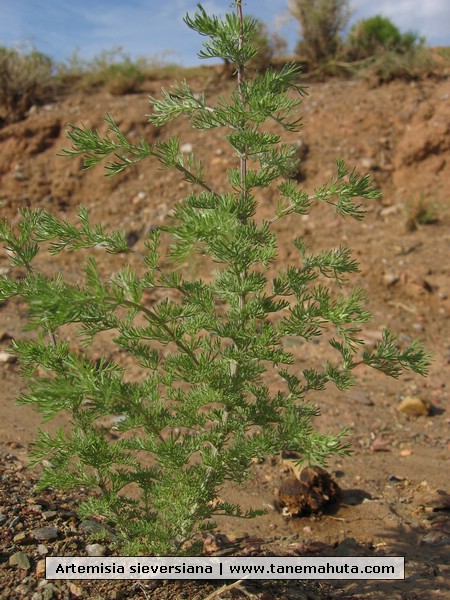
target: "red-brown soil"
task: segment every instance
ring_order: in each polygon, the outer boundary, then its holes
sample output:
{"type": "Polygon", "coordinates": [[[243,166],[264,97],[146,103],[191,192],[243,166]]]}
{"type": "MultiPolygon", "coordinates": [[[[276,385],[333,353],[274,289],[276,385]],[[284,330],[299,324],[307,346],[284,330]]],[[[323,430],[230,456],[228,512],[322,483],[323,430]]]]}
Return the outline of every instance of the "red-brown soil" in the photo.
{"type": "MultiPolygon", "coordinates": [[[[367,369],[359,370],[357,386],[345,393],[329,388],[313,397],[322,411],[315,426],[335,433],[347,426],[354,450],[350,457],[330,460],[329,471],[342,489],[341,505],[324,515],[286,520],[272,508],[279,484],[289,475],[289,467],[278,456],[256,466],[255,478],[242,489],[230,484],[221,494],[230,501],[238,497],[243,507],[270,508],[266,516],[250,521],[223,520],[219,529],[231,539],[241,538],[241,552],[305,555],[362,555],[367,554],[406,555],[406,581],[395,581],[256,583],[221,594],[222,598],[249,596],[255,598],[428,600],[450,598],[448,555],[450,529],[448,497],[438,491],[448,491],[449,416],[448,412],[450,345],[449,317],[450,167],[450,81],[395,82],[375,88],[361,81],[333,81],[311,84],[303,104],[304,127],[299,134],[289,133],[284,139],[308,147],[301,169],[302,185],[308,191],[332,178],[338,155],[361,172],[371,172],[385,196],[379,201],[370,201],[364,223],[339,219],[326,207],[316,207],[308,218],[295,216],[279,225],[280,262],[294,261],[291,240],[303,235],[313,251],[349,244],[362,269],[349,282],[365,289],[373,320],[362,333],[369,344],[378,340],[383,327],[390,326],[405,343],[418,336],[435,355],[428,379],[408,374],[397,381],[367,369]],[[415,417],[396,410],[400,402],[409,395],[432,405],[429,413],[415,417]],[[429,224],[421,224],[418,206],[434,205],[435,218],[429,224]]],[[[103,116],[111,112],[131,141],[178,135],[183,143],[191,143],[196,154],[205,163],[208,180],[219,190],[226,188],[226,169],[235,164],[220,130],[198,132],[181,120],[156,132],[146,123],[145,114],[150,111],[147,94],[156,95],[171,82],[149,82],[144,94],[115,97],[103,93],[69,96],[46,106],[33,108],[24,121],[0,128],[1,216],[14,221],[19,207],[44,208],[72,221],[80,204],[87,206],[92,222],[101,222],[108,229],[123,227],[137,250],[142,246],[149,227],[163,223],[173,204],[190,190],[178,173],[159,170],[151,159],[118,176],[106,178],[101,166],[89,171],[82,170],[81,159],[56,156],[69,143],[64,134],[68,122],[104,129],[103,116]]],[[[0,445],[4,492],[0,512],[4,549],[0,557],[0,584],[5,598],[204,598],[215,588],[192,581],[152,585],[64,582],[52,589],[44,580],[36,542],[24,544],[16,534],[47,525],[38,508],[30,512],[26,505],[39,505],[33,478],[23,467],[41,418],[29,407],[13,403],[23,386],[15,363],[0,363],[0,445]],[[29,556],[29,569],[9,565],[10,557],[19,550],[29,556]]],[[[79,554],[87,543],[77,529],[77,517],[65,514],[76,509],[77,493],[62,495],[49,491],[44,504],[58,512],[54,520],[59,529],[59,542],[45,542],[49,553],[79,554]]],[[[23,335],[26,307],[12,301],[0,305],[0,351],[6,348],[11,337],[23,335]]],[[[323,342],[290,346],[300,369],[320,364],[328,355],[328,344],[323,342]]],[[[51,260],[43,254],[38,263],[45,272],[58,269],[67,277],[77,278],[78,264],[67,256],[51,260]]],[[[261,191],[259,217],[269,216],[277,199],[274,191],[261,191]]],[[[95,256],[105,270],[115,269],[122,258],[99,254],[95,256]]],[[[226,82],[220,88],[209,85],[206,94],[210,102],[230,91],[226,82]]],[[[200,259],[192,259],[184,266],[188,276],[203,275],[200,259]]],[[[13,274],[5,252],[0,255],[0,272],[13,274]]],[[[67,416],[62,415],[47,426],[50,430],[67,423],[67,416]]],[[[100,342],[93,352],[104,351],[100,342]]]]}

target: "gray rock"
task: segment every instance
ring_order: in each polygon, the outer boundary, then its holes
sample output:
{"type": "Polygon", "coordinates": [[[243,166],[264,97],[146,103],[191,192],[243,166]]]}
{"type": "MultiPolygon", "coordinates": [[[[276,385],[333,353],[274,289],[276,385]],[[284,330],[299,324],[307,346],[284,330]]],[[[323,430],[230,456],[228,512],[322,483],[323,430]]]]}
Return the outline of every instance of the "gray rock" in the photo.
{"type": "Polygon", "coordinates": [[[25,570],[29,570],[31,565],[28,556],[24,553],[19,551],[19,552],[14,553],[9,559],[9,564],[12,566],[16,566],[21,569],[25,570]]]}
{"type": "Polygon", "coordinates": [[[57,511],[53,511],[49,510],[50,511],[45,511],[42,513],[42,517],[47,521],[52,519],[58,515],[57,511]]]}
{"type": "Polygon", "coordinates": [[[36,528],[32,530],[32,534],[34,538],[40,541],[44,541],[53,540],[58,538],[58,528],[55,526],[45,526],[47,527],[36,528]]]}
{"type": "Polygon", "coordinates": [[[98,541],[106,539],[110,541],[115,541],[118,539],[116,533],[115,535],[114,529],[106,524],[104,524],[92,519],[87,519],[79,524],[79,528],[80,532],[91,535],[95,538],[97,536],[98,541]]]}
{"type": "Polygon", "coordinates": [[[104,534],[109,532],[106,526],[101,523],[95,520],[91,519],[86,519],[80,523],[79,528],[83,533],[90,534],[104,534]]]}

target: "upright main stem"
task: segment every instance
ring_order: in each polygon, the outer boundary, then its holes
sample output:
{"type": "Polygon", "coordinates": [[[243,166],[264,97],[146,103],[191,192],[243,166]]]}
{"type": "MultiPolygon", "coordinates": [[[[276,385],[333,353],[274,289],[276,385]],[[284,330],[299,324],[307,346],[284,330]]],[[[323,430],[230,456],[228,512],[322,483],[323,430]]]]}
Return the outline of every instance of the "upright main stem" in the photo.
{"type": "MultiPolygon", "coordinates": [[[[247,192],[246,187],[247,163],[247,157],[245,151],[240,158],[240,167],[241,189],[241,199],[245,200],[247,192]]],[[[241,51],[244,43],[244,21],[242,9],[242,0],[237,0],[236,5],[237,14],[240,26],[240,29],[238,45],[239,51],[241,51]]],[[[243,87],[245,73],[244,72],[244,66],[240,59],[237,68],[237,78],[238,92],[242,105],[243,105],[245,101],[243,87]]],[[[243,124],[244,128],[245,124],[243,124]]]]}
{"type": "MultiPolygon", "coordinates": [[[[236,8],[239,25],[239,38],[238,42],[239,54],[239,60],[237,66],[237,83],[239,96],[242,106],[244,106],[245,98],[243,87],[245,74],[245,68],[240,54],[244,44],[244,21],[242,9],[242,0],[236,0],[236,8]]],[[[247,162],[246,147],[240,156],[240,176],[241,198],[242,205],[244,205],[246,200],[247,194],[246,181],[247,177],[247,162]]],[[[245,296],[240,292],[239,297],[240,326],[242,324],[242,317],[245,301],[245,296]]],[[[237,364],[233,362],[230,367],[232,377],[236,376],[238,368],[237,364]]],[[[246,274],[245,272],[239,272],[239,278],[241,283],[246,274]]],[[[245,128],[245,122],[243,122],[240,128],[245,128]]],[[[235,346],[238,345],[234,341],[235,346]]]]}

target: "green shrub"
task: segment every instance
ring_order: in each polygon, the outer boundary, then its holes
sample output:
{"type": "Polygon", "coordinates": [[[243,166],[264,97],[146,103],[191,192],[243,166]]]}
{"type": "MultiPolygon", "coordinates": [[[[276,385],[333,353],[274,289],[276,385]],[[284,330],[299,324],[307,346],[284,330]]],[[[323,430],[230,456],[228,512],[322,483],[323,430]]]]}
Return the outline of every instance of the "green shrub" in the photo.
{"type": "Polygon", "coordinates": [[[223,19],[208,16],[200,5],[194,16],[185,19],[188,26],[206,37],[200,58],[230,58],[238,75],[233,95],[211,106],[184,81],[162,91],[161,99],[151,99],[153,110],[148,122],[158,128],[183,115],[198,129],[223,128],[236,166],[228,171],[229,190],[220,194],[193,155],[183,155],[178,138],[131,144],[108,115],[108,134],[72,125],[68,133],[72,145],[65,154],[83,156],[86,168],[110,157],[106,172],[115,174],[150,156],[162,167],[176,169],[192,187],[190,195],[175,204],[173,213],[164,226],[148,231],[143,255],[127,246],[125,232],[106,233],[101,224],[91,226],[86,209],[81,209],[77,226],[41,210],[23,210],[17,224],[0,223],[0,236],[17,270],[0,277],[0,299],[17,298],[28,305],[29,326],[38,335],[14,339],[11,350],[17,355],[28,386],[18,401],[36,406],[46,420],[65,410],[70,416],[71,430],[53,435],[41,431],[33,449],[34,463],[47,459],[39,485],[70,489],[80,485],[92,491],[92,497],[79,508],[80,516],[101,516],[115,527],[123,554],[176,554],[198,553],[198,533],[213,528],[216,515],[253,516],[259,513],[220,500],[217,493],[227,481],[241,483],[251,476],[253,462],[286,449],[300,452],[305,462],[323,464],[331,453],[348,451],[342,433],[324,434],[312,428],[319,409],[307,399],[310,392],[324,389],[330,382],[342,390],[354,385],[353,371],[364,363],[397,378],[405,367],[425,375],[429,360],[420,343],[399,350],[394,333],[386,331],[376,348],[364,348],[360,338],[360,326],[370,318],[360,288],[344,294],[341,285],[358,267],[346,246],[312,253],[300,237],[292,241],[297,256],[291,265],[277,264],[277,240],[274,223],[308,213],[312,204],[324,202],[342,216],[361,220],[365,211],[358,198],[371,199],[380,197],[368,176],[360,177],[338,160],[337,176],[309,195],[290,177],[298,150],[282,143],[281,136],[263,127],[266,121],[276,121],[281,129],[296,131],[300,123],[297,113],[304,92],[294,63],[246,79],[245,66],[255,57],[253,20],[242,17],[242,0],[235,1],[236,12],[223,19]],[[123,254],[123,269],[103,277],[91,251],[76,283],[68,281],[56,270],[52,277],[35,269],[34,257],[45,247],[53,254],[92,250],[123,254]],[[287,348],[290,337],[311,341],[329,331],[334,358],[317,369],[300,368],[287,348]],[[259,190],[276,184],[280,200],[271,217],[263,220],[257,212],[259,190]],[[190,257],[206,256],[216,268],[197,280],[176,268],[190,257]],[[106,331],[114,332],[113,344],[100,359],[91,352],[91,342],[106,331]],[[104,422],[113,419],[118,437],[111,439],[104,422]],[[170,245],[168,255],[160,257],[161,240],[170,245]],[[138,497],[129,494],[130,487],[139,491],[138,497]]]}
{"type": "Polygon", "coordinates": [[[384,83],[397,79],[402,79],[408,81],[420,79],[429,76],[439,75],[440,70],[429,48],[421,46],[405,52],[400,52],[392,50],[381,52],[370,59],[367,59],[358,71],[359,75],[364,78],[377,84],[384,83]]]}
{"type": "Polygon", "coordinates": [[[351,12],[349,6],[349,0],[288,0],[288,6],[291,13],[300,25],[301,39],[296,48],[297,53],[303,57],[308,59],[315,65],[326,62],[336,57],[341,47],[340,35],[347,25],[351,12]]]}
{"type": "Polygon", "coordinates": [[[120,63],[114,63],[108,66],[104,72],[104,86],[112,95],[122,95],[139,91],[141,85],[145,78],[145,75],[142,67],[130,60],[126,60],[120,63]]]}
{"type": "Polygon", "coordinates": [[[348,53],[351,58],[357,60],[366,58],[378,55],[383,52],[408,53],[417,48],[424,45],[424,39],[412,32],[401,33],[399,29],[387,18],[379,15],[370,18],[361,20],[352,26],[348,38],[348,53]]]}
{"type": "Polygon", "coordinates": [[[15,49],[0,47],[0,109],[2,109],[4,121],[10,122],[23,119],[31,106],[47,101],[53,97],[53,74],[54,66],[52,60],[47,56],[33,49],[29,51],[23,51],[15,49]]]}
{"type": "Polygon", "coordinates": [[[359,21],[351,28],[346,44],[345,53],[348,59],[355,62],[356,73],[367,79],[380,83],[388,82],[394,79],[414,80],[438,73],[439,68],[432,52],[425,45],[425,39],[412,32],[402,33],[388,18],[378,15],[370,18],[359,21]]]}

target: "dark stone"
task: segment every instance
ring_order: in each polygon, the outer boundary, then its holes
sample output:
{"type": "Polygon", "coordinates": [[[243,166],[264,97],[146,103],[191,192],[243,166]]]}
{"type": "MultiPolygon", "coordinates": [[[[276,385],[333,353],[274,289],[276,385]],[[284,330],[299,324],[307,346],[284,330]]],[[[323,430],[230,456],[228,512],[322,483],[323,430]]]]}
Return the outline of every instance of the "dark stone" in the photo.
{"type": "Polygon", "coordinates": [[[34,538],[40,541],[47,541],[59,538],[58,537],[58,528],[55,526],[45,526],[47,527],[36,528],[32,530],[32,534],[34,538]]]}

